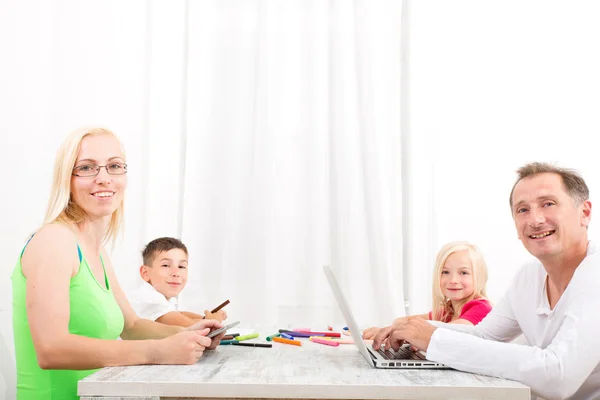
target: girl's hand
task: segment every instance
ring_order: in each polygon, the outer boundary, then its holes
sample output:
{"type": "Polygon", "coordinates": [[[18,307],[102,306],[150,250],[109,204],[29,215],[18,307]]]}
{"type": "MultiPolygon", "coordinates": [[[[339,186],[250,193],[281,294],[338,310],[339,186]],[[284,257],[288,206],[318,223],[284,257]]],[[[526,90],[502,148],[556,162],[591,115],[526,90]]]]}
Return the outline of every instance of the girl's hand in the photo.
{"type": "Polygon", "coordinates": [[[364,330],[363,333],[362,338],[365,340],[369,340],[373,339],[380,329],[379,327],[371,327],[369,328],[364,330]]]}

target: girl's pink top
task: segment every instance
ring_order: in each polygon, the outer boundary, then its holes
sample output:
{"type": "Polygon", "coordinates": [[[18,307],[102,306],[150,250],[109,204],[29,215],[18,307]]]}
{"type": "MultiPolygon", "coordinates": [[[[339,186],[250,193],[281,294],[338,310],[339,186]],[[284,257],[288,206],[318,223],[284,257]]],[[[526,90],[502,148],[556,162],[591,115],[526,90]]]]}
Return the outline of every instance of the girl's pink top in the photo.
{"type": "MultiPolygon", "coordinates": [[[[463,319],[469,321],[474,325],[476,325],[483,320],[492,309],[492,305],[487,299],[483,298],[478,298],[470,301],[465,304],[462,308],[461,313],[458,319],[463,319]]],[[[441,322],[451,322],[452,316],[450,315],[441,322]]],[[[432,312],[429,312],[429,318],[432,319],[432,312]]]]}

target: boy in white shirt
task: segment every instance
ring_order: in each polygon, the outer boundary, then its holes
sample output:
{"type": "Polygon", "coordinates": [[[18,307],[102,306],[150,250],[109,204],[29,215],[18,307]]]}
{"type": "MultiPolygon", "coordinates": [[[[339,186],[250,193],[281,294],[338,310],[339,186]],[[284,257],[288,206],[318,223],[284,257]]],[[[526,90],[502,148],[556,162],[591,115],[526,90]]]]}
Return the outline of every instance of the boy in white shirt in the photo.
{"type": "Polygon", "coordinates": [[[188,327],[203,319],[215,319],[219,321],[225,320],[227,315],[223,309],[213,314],[205,310],[204,315],[178,310],[177,297],[186,285],[188,274],[188,252],[186,247],[179,239],[168,237],[162,237],[149,242],[142,252],[143,264],[140,268],[140,274],[145,283],[131,294],[129,298],[131,304],[139,317],[159,322],[164,324],[188,327]]]}

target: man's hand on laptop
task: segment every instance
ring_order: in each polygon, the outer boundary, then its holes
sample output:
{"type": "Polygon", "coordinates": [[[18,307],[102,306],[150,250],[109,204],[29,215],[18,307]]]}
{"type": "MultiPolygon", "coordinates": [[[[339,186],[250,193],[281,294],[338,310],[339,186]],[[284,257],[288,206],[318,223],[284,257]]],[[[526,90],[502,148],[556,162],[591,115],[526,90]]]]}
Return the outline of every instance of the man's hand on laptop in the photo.
{"type": "MultiPolygon", "coordinates": [[[[379,333],[381,329],[386,329],[384,328],[375,327],[372,327],[365,329],[362,336],[363,340],[372,340],[379,333]]],[[[403,323],[411,319],[419,317],[417,316],[406,316],[404,317],[400,317],[395,319],[392,323],[392,325],[403,323]]]]}
{"type": "Polygon", "coordinates": [[[388,327],[380,329],[373,339],[373,349],[380,349],[382,343],[385,343],[385,349],[387,350],[391,348],[397,351],[405,342],[409,342],[412,347],[426,352],[432,335],[437,328],[432,325],[425,320],[418,318],[402,321],[388,327]]]}

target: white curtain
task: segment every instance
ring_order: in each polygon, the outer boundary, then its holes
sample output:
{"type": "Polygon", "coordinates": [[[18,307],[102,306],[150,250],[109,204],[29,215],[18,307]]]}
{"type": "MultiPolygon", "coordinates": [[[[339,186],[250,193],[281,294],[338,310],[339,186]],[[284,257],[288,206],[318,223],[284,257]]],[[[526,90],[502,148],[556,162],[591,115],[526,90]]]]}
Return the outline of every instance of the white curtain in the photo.
{"type": "Polygon", "coordinates": [[[263,322],[333,324],[342,322],[320,266],[333,265],[360,324],[383,323],[403,313],[402,272],[400,134],[400,2],[388,0],[360,1],[169,1],[145,0],[125,1],[33,0],[0,2],[0,48],[6,49],[0,68],[3,137],[10,138],[1,154],[7,165],[18,166],[4,178],[13,195],[2,197],[2,207],[8,211],[0,238],[0,248],[9,261],[0,265],[0,397],[14,398],[14,357],[11,329],[10,278],[16,258],[29,234],[42,222],[55,152],[67,133],[80,125],[101,124],[115,131],[125,144],[130,168],[125,233],[111,253],[123,289],[131,292],[140,282],[138,270],[142,245],[159,236],[180,236],[190,246],[190,281],[181,303],[195,309],[210,308],[230,297],[229,313],[247,325],[263,322]]]}
{"type": "Polygon", "coordinates": [[[400,156],[400,31],[401,1],[236,1],[190,2],[188,10],[185,160],[182,219],[182,238],[190,248],[190,279],[182,299],[183,304],[209,308],[228,298],[232,301],[228,313],[248,324],[257,323],[324,324],[343,323],[322,271],[323,264],[331,264],[360,325],[389,322],[394,316],[403,315],[402,270],[402,211],[400,156]]]}

